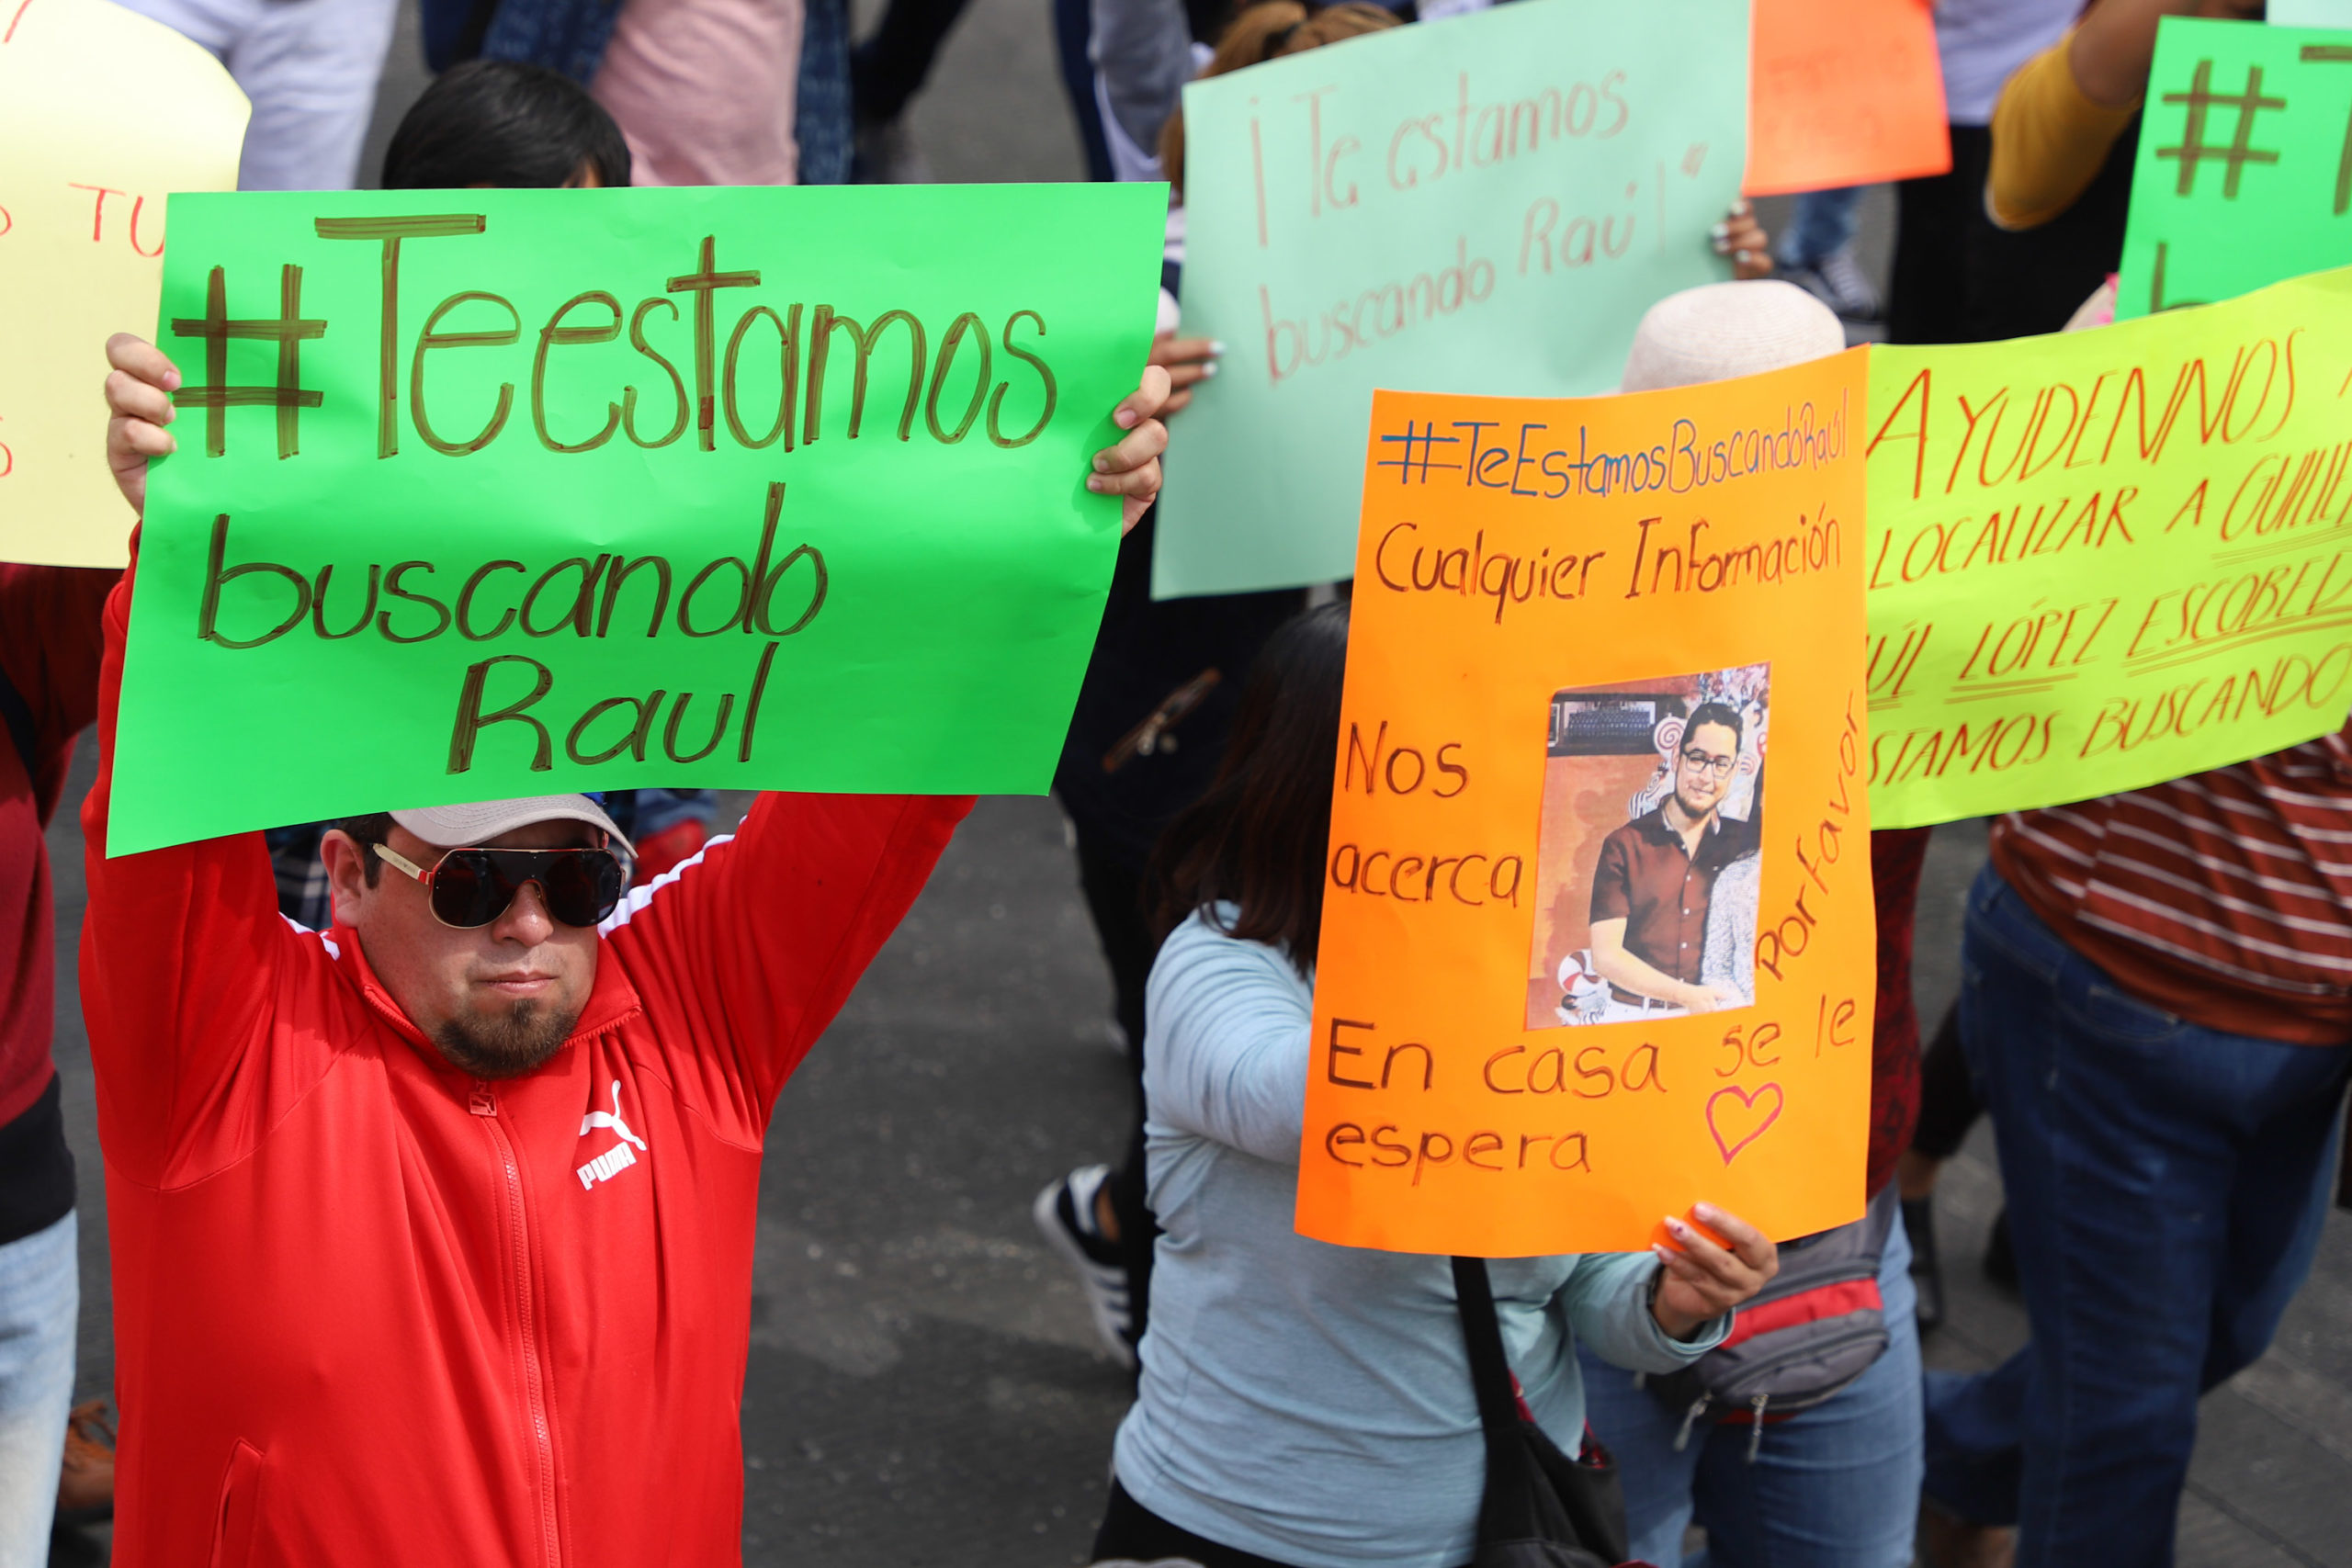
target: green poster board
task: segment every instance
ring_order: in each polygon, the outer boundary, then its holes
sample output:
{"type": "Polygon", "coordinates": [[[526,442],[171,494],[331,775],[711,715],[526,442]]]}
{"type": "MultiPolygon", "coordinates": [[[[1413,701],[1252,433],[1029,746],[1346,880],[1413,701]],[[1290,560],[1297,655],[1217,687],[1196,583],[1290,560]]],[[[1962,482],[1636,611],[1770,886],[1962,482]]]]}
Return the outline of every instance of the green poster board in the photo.
{"type": "Polygon", "coordinates": [[[182,369],[177,454],[153,466],[131,622],[108,852],[360,812],[571,790],[662,784],[838,791],[1037,792],[1046,788],[1099,618],[1119,537],[1119,503],[1084,490],[1090,453],[1117,437],[1108,414],[1136,379],[1148,347],[1165,195],[1157,186],[1004,186],[175,196],[158,341],[182,369]]]}
{"type": "Polygon", "coordinates": [[[2231,298],[2280,279],[2352,263],[2352,33],[2169,16],[2161,22],[2139,136],[2117,303],[2118,320],[2231,298]]]}
{"type": "Polygon", "coordinates": [[[1709,236],[1738,193],[1747,153],[1748,6],[1741,0],[1652,0],[1637,6],[1525,0],[1489,11],[1385,31],[1193,84],[1184,91],[1186,235],[1182,331],[1227,344],[1218,373],[1175,420],[1155,541],[1154,594],[1165,597],[1291,586],[1347,577],[1353,570],[1364,436],[1374,387],[1506,395],[1589,394],[1614,389],[1641,313],[1664,295],[1729,276],[1709,236]]]}

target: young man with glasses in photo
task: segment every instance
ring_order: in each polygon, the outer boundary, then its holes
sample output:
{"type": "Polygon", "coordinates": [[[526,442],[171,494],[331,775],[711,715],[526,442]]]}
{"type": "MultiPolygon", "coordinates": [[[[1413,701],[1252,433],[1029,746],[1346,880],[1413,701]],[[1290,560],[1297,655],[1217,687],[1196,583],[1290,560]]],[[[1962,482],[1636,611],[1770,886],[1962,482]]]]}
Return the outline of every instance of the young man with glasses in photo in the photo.
{"type": "MultiPolygon", "coordinates": [[[[121,1427],[117,1564],[688,1564],[738,1563],[743,1485],[740,1435],[762,1144],[778,1092],[922,888],[969,797],[762,795],[737,831],[623,898],[625,837],[584,795],[401,811],[344,821],[323,840],[334,929],[313,933],[280,917],[270,860],[258,832],[107,859],[104,853],[130,590],[129,574],[107,603],[98,707],[105,761],[84,812],[89,893],[81,968],[107,1170],[121,1427]]],[[[147,457],[170,451],[175,370],[147,343],[110,341],[108,458],[134,511],[143,506],[147,457]]],[[[1154,367],[1112,416],[1126,436],[1097,457],[1088,488],[1121,497],[1130,527],[1158,488],[1167,372],[1154,367]]]]}
{"type": "Polygon", "coordinates": [[[1740,1003],[1736,992],[1701,983],[1708,908],[1715,877],[1724,867],[1757,846],[1752,825],[1722,818],[1719,811],[1737,764],[1743,733],[1741,716],[1726,704],[1701,703],[1685,724],[1674,762],[1671,793],[1656,809],[1614,829],[1603,840],[1596,866],[1590,908],[1590,943],[1596,970],[1610,985],[1610,997],[1597,1021],[1604,1023],[1686,1012],[1706,1012],[1740,1003]]]}

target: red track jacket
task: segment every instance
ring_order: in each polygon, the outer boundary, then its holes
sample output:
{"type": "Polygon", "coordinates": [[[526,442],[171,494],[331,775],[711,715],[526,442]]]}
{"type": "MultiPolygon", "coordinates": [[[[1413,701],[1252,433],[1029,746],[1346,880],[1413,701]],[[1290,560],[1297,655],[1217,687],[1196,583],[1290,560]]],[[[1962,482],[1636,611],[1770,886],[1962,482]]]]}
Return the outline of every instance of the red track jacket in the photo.
{"type": "Polygon", "coordinates": [[[969,799],[763,795],[738,832],[630,897],[605,925],[591,998],[570,1041],[535,1075],[490,1085],[450,1067],[374,977],[353,932],[307,933],[279,917],[267,854],[257,833],[109,860],[102,857],[130,581],[107,604],[100,720],[107,765],[86,806],[89,902],[80,958],[107,1179],[121,1430],[115,1561],[122,1568],[737,1564],[742,1493],[740,1429],[762,1141],[778,1090],[915,898],[969,799]]]}

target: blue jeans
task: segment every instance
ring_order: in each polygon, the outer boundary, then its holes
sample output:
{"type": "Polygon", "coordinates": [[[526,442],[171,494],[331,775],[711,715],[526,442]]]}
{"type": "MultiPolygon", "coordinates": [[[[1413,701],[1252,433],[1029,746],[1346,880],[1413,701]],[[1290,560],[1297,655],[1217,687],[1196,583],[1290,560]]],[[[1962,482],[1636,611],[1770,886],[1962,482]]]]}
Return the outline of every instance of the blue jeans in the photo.
{"type": "Polygon", "coordinates": [[[1866,186],[1852,186],[1808,192],[1798,197],[1790,224],[1776,249],[1777,259],[1783,266],[1811,268],[1853,243],[1858,226],[1858,207],[1866,186]]]}
{"type": "Polygon", "coordinates": [[[1684,1414],[1634,1383],[1634,1375],[1579,1349],[1589,1422],[1619,1465],[1628,1505],[1631,1556],[1668,1568],[1682,1563],[1681,1540],[1694,1513],[1708,1533],[1709,1550],[1692,1562],[1713,1568],[1905,1568],[1911,1561],[1921,1467],[1920,1360],[1909,1246],[1898,1221],[1883,1258],[1880,1285],[1890,1332],[1889,1348],[1864,1374],[1824,1404],[1767,1427],[1753,1463],[1747,1457],[1753,1429],[1744,1422],[1696,1429],[1683,1452],[1672,1448],[1684,1414]]]}
{"type": "Polygon", "coordinates": [[[1929,1377],[1928,1495],[1953,1513],[1982,1523],[2019,1525],[2018,1568],[2098,1562],[2104,1568],[2153,1568],[2172,1562],[2177,1510],[2196,1436],[2198,1396],[2261,1356],[2309,1269],[2326,1212],[2352,1047],[2298,1046],[2199,1027],[2137,1000],[2064,943],[1989,866],[1972,888],[1962,952],[1962,1037],[1978,1091],[1995,1122],[2013,1241],[2033,1340],[1992,1373],[1929,1377]]]}
{"type": "Polygon", "coordinates": [[[0,1568],[40,1568],[48,1562],[50,1535],[75,1371],[76,1328],[79,1304],[77,1220],[72,1213],[51,1226],[0,1247],[0,1568]]]}

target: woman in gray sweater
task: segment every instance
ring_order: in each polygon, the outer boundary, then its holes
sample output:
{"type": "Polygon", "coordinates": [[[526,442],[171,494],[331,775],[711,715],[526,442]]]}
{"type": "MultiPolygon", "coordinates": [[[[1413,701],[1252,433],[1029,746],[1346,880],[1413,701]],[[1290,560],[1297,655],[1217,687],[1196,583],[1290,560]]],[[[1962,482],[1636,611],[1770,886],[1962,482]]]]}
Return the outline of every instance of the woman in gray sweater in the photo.
{"type": "MultiPolygon", "coordinates": [[[[1175,925],[1150,974],[1146,1078],[1150,1198],[1162,1227],[1138,1401],[1117,1434],[1114,1495],[1096,1545],[1097,1557],[1185,1557],[1212,1568],[1454,1568],[1472,1560],[1486,1457],[1447,1258],[1339,1247],[1297,1235],[1293,1218],[1312,1012],[1312,981],[1345,651],[1346,604],[1308,612],[1274,634],[1252,671],[1219,779],[1163,840],[1156,867],[1162,918],[1175,925]]],[[[1702,1205],[1692,1215],[1735,1245],[1720,1248],[1692,1225],[1669,1221],[1680,1247],[1644,1254],[1504,1259],[1489,1266],[1504,1343],[1530,1413],[1570,1453],[1583,1434],[1583,1397],[1574,1347],[1579,1338],[1623,1367],[1664,1372],[1688,1364],[1728,1333],[1730,1309],[1758,1292],[1778,1267],[1773,1244],[1736,1218],[1702,1205]]]]}

